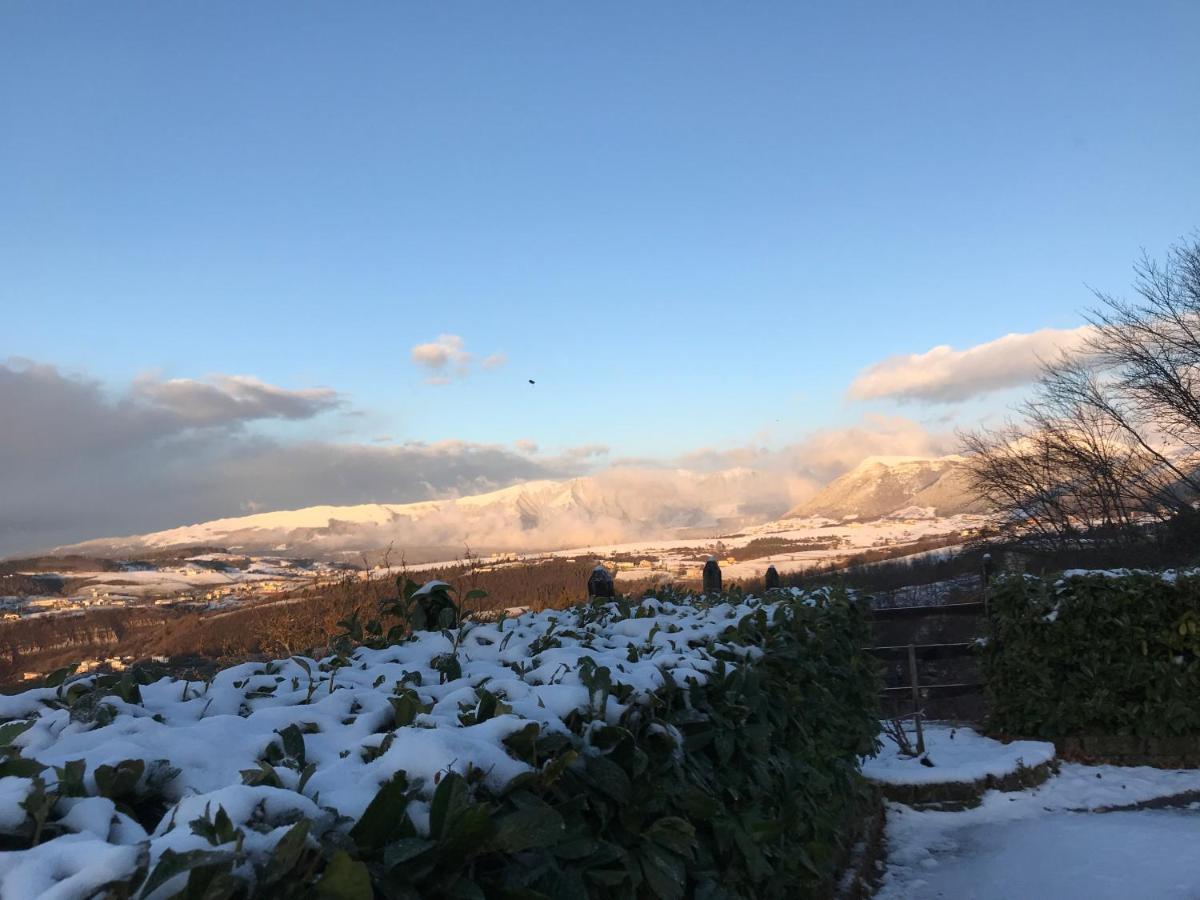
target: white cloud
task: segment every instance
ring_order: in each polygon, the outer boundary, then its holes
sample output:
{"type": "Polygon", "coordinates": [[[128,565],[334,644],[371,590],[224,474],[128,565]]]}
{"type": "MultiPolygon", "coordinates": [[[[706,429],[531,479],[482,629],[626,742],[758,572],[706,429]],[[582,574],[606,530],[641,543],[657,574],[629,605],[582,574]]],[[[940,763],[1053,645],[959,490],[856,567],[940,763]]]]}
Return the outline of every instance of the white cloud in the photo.
{"type": "Polygon", "coordinates": [[[465,369],[472,360],[472,355],[465,350],[463,340],[460,336],[451,334],[441,334],[436,340],[416,345],[411,349],[411,359],[417,364],[435,373],[439,373],[449,368],[465,369]]]}
{"type": "Polygon", "coordinates": [[[890,399],[928,403],[946,403],[960,401],[1001,389],[1027,383],[1037,378],[1042,362],[1053,360],[1062,352],[1078,349],[1091,333],[1091,325],[1072,329],[1044,329],[1030,333],[1015,333],[959,351],[947,345],[937,346],[923,353],[894,356],[871,365],[859,373],[849,388],[848,395],[855,400],[890,399]]]}
{"type": "MultiPolygon", "coordinates": [[[[416,345],[411,348],[410,355],[413,362],[427,371],[426,383],[434,385],[442,385],[450,383],[455,378],[465,378],[470,372],[475,362],[475,355],[467,351],[462,337],[454,334],[441,334],[433,341],[416,345]]],[[[506,364],[507,358],[504,353],[496,352],[485,357],[479,362],[482,368],[489,371],[497,369],[506,364]]]]}

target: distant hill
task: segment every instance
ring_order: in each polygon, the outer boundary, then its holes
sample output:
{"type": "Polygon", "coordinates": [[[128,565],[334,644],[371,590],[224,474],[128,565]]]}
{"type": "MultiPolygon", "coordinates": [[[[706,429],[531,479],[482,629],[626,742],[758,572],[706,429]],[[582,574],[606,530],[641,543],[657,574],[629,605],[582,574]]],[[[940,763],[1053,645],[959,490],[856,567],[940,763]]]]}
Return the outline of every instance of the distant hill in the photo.
{"type": "Polygon", "coordinates": [[[474,553],[545,550],[705,532],[714,535],[780,517],[789,505],[774,476],[741,467],[713,473],[700,473],[684,470],[618,470],[562,481],[534,481],[479,495],[404,504],[368,504],[348,506],[320,506],[222,519],[147,534],[101,539],[58,548],[54,552],[141,558],[149,551],[198,544],[218,546],[237,552],[279,552],[317,556],[395,546],[404,549],[409,563],[455,558],[468,544],[474,553]]]}
{"type": "Polygon", "coordinates": [[[942,516],[984,511],[967,491],[961,457],[930,458],[872,457],[829,484],[814,497],[794,508],[777,474],[739,467],[707,474],[687,470],[619,469],[574,479],[534,481],[482,494],[412,503],[317,506],[220,519],[146,534],[107,538],[56,548],[53,553],[136,559],[176,556],[182,548],[219,547],[235,553],[280,554],[328,559],[395,546],[409,564],[455,559],[468,547],[476,556],[502,552],[531,552],[657,539],[713,537],[782,518],[810,517],[874,519],[902,512],[905,517],[942,516]]]}
{"type": "Polygon", "coordinates": [[[853,518],[864,520],[876,519],[900,512],[910,515],[926,514],[944,517],[965,513],[984,513],[988,508],[971,494],[965,475],[964,459],[958,455],[936,458],[892,457],[871,457],[830,483],[817,494],[786,513],[785,518],[822,517],[838,520],[853,518]]]}

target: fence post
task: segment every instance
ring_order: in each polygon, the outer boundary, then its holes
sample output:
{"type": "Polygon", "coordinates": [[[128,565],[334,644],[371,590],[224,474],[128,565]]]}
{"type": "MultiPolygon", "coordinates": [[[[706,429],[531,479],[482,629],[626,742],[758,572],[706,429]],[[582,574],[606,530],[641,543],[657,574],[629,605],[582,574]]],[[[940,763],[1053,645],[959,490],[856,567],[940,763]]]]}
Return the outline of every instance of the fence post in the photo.
{"type": "Polygon", "coordinates": [[[908,657],[912,695],[914,706],[913,714],[917,737],[917,753],[921,756],[925,751],[920,705],[919,682],[917,667],[915,645],[908,644],[908,657]]]}
{"type": "Polygon", "coordinates": [[[602,565],[597,565],[593,570],[587,582],[587,589],[589,598],[613,598],[615,594],[615,587],[612,574],[602,565]]]}
{"type": "Polygon", "coordinates": [[[702,589],[705,594],[712,593],[720,593],[722,589],[722,578],[721,571],[715,556],[709,556],[704,566],[702,576],[702,589]]]}
{"type": "Polygon", "coordinates": [[[776,589],[780,587],[780,577],[776,567],[772,564],[767,568],[765,575],[765,586],[766,590],[776,589]]]}
{"type": "Polygon", "coordinates": [[[990,553],[984,553],[982,559],[982,566],[983,600],[985,607],[985,618],[990,617],[990,598],[989,596],[990,580],[993,568],[992,563],[992,558],[990,553]]]}

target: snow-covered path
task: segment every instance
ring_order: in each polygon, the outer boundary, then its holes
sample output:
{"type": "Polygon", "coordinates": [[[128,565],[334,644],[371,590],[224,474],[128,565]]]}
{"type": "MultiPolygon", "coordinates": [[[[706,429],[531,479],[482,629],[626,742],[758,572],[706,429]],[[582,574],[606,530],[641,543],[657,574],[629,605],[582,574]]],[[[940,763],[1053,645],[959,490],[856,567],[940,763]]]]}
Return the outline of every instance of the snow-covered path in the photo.
{"type": "Polygon", "coordinates": [[[1107,812],[1087,812],[1200,790],[1200,772],[1067,764],[1040,788],[1012,793],[989,791],[978,808],[957,812],[920,811],[898,804],[889,804],[887,830],[888,860],[877,900],[923,900],[927,898],[955,898],[959,900],[1037,900],[1133,898],[1200,898],[1200,808],[1107,812]]]}
{"type": "Polygon", "coordinates": [[[953,898],[957,900],[1060,900],[1079,897],[1088,900],[1127,900],[1131,898],[1198,898],[1200,889],[1200,812],[1187,810],[1148,810],[1102,814],[1059,812],[1023,820],[987,822],[938,833],[942,842],[909,865],[890,865],[886,885],[877,898],[953,898]]]}

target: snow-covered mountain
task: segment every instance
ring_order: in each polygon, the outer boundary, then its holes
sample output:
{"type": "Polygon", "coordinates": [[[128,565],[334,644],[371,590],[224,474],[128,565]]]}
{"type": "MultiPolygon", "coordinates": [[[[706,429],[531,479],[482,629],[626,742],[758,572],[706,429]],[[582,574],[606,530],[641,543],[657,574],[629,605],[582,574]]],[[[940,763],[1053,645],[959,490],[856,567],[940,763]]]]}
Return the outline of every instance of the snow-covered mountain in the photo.
{"type": "Polygon", "coordinates": [[[221,519],[148,534],[88,541],[55,550],[100,555],[135,554],[140,551],[190,545],[215,545],[250,552],[282,552],[315,555],[382,548],[392,544],[408,553],[410,563],[423,557],[452,558],[469,545],[472,551],[533,551],[685,534],[698,529],[714,534],[777,518],[790,504],[774,476],[742,468],[702,474],[684,470],[614,470],[564,481],[534,481],[479,495],[404,504],[369,504],[349,506],[319,506],[221,519]]]}
{"type": "Polygon", "coordinates": [[[908,518],[984,511],[967,490],[960,457],[922,458],[871,457],[796,507],[779,474],[738,467],[713,473],[655,469],[618,469],[573,479],[532,481],[484,494],[411,503],[318,506],[220,519],[147,534],[94,540],[54,550],[104,556],[128,556],[151,550],[197,545],[218,546],[250,553],[272,553],[324,557],[340,553],[376,550],[392,545],[411,562],[454,558],[469,546],[473,552],[540,551],[658,539],[717,536],[782,518],[810,517],[874,519],[902,512],[908,518]]]}
{"type": "Polygon", "coordinates": [[[789,511],[784,518],[820,516],[840,520],[852,517],[864,520],[876,519],[905,510],[912,512],[914,508],[930,511],[931,515],[943,517],[966,513],[986,513],[986,507],[971,493],[965,475],[964,458],[959,455],[936,458],[896,457],[869,457],[853,469],[834,480],[817,494],[789,511]]]}

